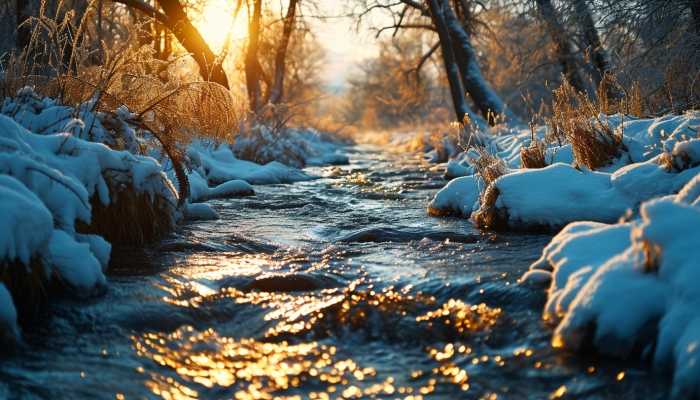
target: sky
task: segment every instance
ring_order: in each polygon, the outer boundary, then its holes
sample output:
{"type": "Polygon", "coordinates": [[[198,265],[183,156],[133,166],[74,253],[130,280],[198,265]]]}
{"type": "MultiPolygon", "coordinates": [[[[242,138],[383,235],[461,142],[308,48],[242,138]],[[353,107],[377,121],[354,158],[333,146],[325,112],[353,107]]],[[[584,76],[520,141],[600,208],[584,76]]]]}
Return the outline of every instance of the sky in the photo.
{"type": "MultiPolygon", "coordinates": [[[[317,0],[317,8],[304,7],[302,12],[325,49],[327,63],[322,74],[327,87],[331,91],[338,92],[345,88],[348,77],[356,70],[361,62],[376,55],[378,51],[377,41],[370,29],[370,25],[380,23],[383,15],[375,14],[370,15],[358,29],[355,19],[347,16],[349,12],[347,2],[334,0],[317,0]],[[316,18],[320,15],[327,18],[316,18]]],[[[231,34],[234,41],[243,41],[247,34],[245,13],[240,14],[235,23],[231,25],[234,4],[234,0],[207,0],[201,16],[193,22],[216,52],[221,49],[227,37],[228,31],[225,27],[233,26],[231,34]]]]}
{"type": "MultiPolygon", "coordinates": [[[[315,19],[311,22],[315,31],[326,51],[326,65],[323,75],[328,87],[333,90],[342,90],[345,86],[347,79],[363,60],[375,56],[378,51],[377,41],[374,37],[374,33],[369,31],[367,24],[362,24],[358,32],[355,20],[349,17],[340,18],[315,19]]],[[[344,2],[329,0],[321,0],[319,3],[320,11],[323,15],[338,16],[347,14],[348,10],[344,9],[344,2]]]]}

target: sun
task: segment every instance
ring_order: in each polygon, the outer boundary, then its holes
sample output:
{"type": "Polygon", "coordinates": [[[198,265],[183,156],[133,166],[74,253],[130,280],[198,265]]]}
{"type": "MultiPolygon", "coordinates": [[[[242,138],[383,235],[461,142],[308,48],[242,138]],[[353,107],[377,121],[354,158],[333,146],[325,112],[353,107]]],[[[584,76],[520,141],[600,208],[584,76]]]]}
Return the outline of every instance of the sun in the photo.
{"type": "Polygon", "coordinates": [[[235,40],[246,36],[245,16],[242,9],[234,23],[233,15],[234,7],[234,0],[206,0],[200,15],[194,18],[194,24],[202,35],[207,43],[214,52],[219,52],[224,46],[227,39],[235,40]]]}

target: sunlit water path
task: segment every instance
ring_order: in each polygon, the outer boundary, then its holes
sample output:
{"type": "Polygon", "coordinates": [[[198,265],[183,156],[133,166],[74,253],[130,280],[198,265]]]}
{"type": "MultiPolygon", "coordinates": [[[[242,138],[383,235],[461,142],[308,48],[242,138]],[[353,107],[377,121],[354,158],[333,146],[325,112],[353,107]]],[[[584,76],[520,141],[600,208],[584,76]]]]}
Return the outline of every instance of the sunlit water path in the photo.
{"type": "Polygon", "coordinates": [[[310,169],[322,179],[293,185],[257,187],[255,197],[216,201],[212,203],[222,217],[219,221],[191,223],[150,251],[120,251],[111,272],[108,294],[88,301],[65,299],[51,306],[49,321],[25,333],[27,345],[0,360],[0,398],[95,399],[133,398],[210,399],[291,397],[302,398],[519,398],[663,399],[667,382],[650,376],[644,365],[551,351],[550,334],[540,316],[545,293],[517,286],[516,280],[547,244],[547,236],[480,234],[466,220],[429,218],[424,210],[428,200],[445,182],[430,165],[367,147],[352,148],[350,166],[310,169]]]}

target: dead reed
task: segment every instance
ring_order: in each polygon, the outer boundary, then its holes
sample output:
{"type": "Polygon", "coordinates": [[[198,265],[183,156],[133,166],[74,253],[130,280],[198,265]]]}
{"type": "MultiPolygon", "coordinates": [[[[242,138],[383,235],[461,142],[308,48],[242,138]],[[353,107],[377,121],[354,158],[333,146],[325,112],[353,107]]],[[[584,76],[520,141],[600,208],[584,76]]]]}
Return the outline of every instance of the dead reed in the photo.
{"type": "Polygon", "coordinates": [[[585,93],[579,93],[569,83],[565,82],[553,92],[552,116],[546,119],[550,135],[561,141],[562,137],[571,144],[576,166],[595,170],[607,165],[620,155],[624,147],[622,140],[622,133],[613,130],[606,118],[602,116],[603,110],[600,105],[591,100],[585,93]]]}

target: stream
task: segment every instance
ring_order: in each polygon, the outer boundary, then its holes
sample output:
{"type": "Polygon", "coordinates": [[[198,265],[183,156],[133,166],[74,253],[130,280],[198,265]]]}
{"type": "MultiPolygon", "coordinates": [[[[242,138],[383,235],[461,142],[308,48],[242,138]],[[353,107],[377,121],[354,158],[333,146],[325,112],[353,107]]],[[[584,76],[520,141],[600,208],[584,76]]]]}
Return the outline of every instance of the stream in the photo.
{"type": "Polygon", "coordinates": [[[222,219],[187,223],[168,239],[147,250],[116,249],[106,295],[88,300],[62,299],[50,305],[50,318],[24,333],[25,345],[0,358],[0,398],[21,399],[163,399],[352,398],[519,399],[526,398],[665,399],[669,381],[652,375],[648,366],[637,361],[617,361],[592,354],[570,354],[550,348],[551,329],[540,317],[546,293],[518,285],[516,280],[540,254],[550,236],[483,234],[462,218],[430,218],[424,210],[431,196],[446,183],[439,170],[421,160],[386,152],[376,147],[357,146],[349,148],[351,163],[347,166],[306,169],[321,179],[289,185],[256,186],[256,196],[211,201],[222,219]]]}

